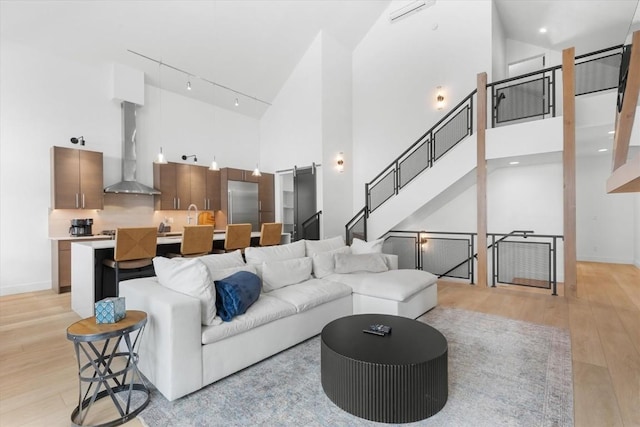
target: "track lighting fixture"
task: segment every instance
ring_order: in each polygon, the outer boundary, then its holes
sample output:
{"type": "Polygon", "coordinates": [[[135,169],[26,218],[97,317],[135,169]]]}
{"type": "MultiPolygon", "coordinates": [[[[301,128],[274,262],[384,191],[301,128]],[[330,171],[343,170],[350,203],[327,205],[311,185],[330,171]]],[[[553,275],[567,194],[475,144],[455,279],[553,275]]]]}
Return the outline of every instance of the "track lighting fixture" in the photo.
{"type": "Polygon", "coordinates": [[[71,137],[70,139],[71,143],[76,144],[81,143],[79,144],[83,146],[85,145],[85,141],[83,136],[78,136],[80,137],[71,137]]]}
{"type": "Polygon", "coordinates": [[[194,164],[195,163],[197,163],[197,158],[195,154],[193,155],[183,155],[181,156],[182,160],[187,160],[189,158],[193,157],[194,164]]]}
{"type": "MultiPolygon", "coordinates": [[[[160,60],[156,59],[135,51],[127,49],[128,52],[153,62],[157,63],[159,67],[166,67],[183,74],[188,78],[187,86],[187,90],[191,90],[191,86],[190,79],[193,78],[200,80],[209,84],[233,93],[233,94],[249,98],[271,107],[271,103],[230,87],[216,82],[201,76],[195,74],[191,72],[169,64],[160,60]]],[[[235,105],[239,106],[238,98],[236,98],[235,105]]]]}

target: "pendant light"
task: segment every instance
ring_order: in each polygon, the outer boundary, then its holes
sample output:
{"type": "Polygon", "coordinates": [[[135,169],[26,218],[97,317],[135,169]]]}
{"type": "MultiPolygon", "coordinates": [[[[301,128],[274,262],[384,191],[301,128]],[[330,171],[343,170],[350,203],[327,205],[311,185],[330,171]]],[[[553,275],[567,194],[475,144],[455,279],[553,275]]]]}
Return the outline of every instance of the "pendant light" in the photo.
{"type": "MultiPolygon", "coordinates": [[[[160,138],[162,142],[162,129],[163,117],[162,102],[161,67],[162,63],[158,63],[158,79],[159,101],[160,112],[159,114],[160,120],[160,124],[159,128],[161,133],[161,137],[160,138]]],[[[155,163],[160,164],[167,164],[167,161],[164,155],[162,146],[160,146],[160,150],[156,157],[155,163]]]]}
{"type": "Polygon", "coordinates": [[[258,163],[256,163],[256,167],[253,172],[252,176],[260,177],[261,173],[259,169],[260,153],[261,146],[260,128],[260,124],[258,121],[258,163]]]}
{"type": "MultiPolygon", "coordinates": [[[[216,109],[215,102],[215,86],[213,87],[213,91],[214,97],[213,95],[212,110],[212,118],[213,136],[215,136],[216,123],[215,116],[216,109]]],[[[216,159],[215,155],[214,154],[209,170],[214,171],[218,171],[219,169],[216,159]]]]}
{"type": "Polygon", "coordinates": [[[160,164],[167,164],[167,161],[163,153],[163,151],[162,147],[160,147],[160,151],[157,156],[155,162],[155,163],[160,164]]]}
{"type": "Polygon", "coordinates": [[[213,160],[210,165],[209,170],[216,171],[220,170],[219,169],[218,164],[217,164],[215,156],[214,156],[213,160]]]}

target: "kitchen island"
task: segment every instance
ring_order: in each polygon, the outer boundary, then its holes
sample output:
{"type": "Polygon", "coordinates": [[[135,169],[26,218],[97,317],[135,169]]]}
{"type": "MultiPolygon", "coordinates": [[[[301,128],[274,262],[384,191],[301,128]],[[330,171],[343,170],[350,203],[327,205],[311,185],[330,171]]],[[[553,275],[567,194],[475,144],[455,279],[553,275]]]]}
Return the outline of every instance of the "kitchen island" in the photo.
{"type": "MultiPolygon", "coordinates": [[[[71,304],[73,311],[83,318],[94,316],[94,302],[107,297],[115,296],[115,283],[108,279],[103,282],[103,260],[112,258],[114,254],[115,240],[100,240],[96,241],[74,241],[71,245],[71,304]]],[[[171,236],[157,237],[157,255],[161,256],[170,253],[179,253],[182,238],[182,234],[171,236]]],[[[213,237],[212,248],[223,248],[226,235],[224,232],[216,232],[213,237]]],[[[261,232],[252,232],[252,245],[257,244],[261,232]]],[[[290,237],[289,233],[282,233],[282,244],[290,243],[290,237]]],[[[113,277],[111,273],[107,277],[113,277]]]]}

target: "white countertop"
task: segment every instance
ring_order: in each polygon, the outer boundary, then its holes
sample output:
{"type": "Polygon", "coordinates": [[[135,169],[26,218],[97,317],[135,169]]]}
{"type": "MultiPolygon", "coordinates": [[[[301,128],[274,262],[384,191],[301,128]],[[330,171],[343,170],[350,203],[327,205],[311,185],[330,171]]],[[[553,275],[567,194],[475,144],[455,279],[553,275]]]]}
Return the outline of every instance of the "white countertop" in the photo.
{"type": "MultiPolygon", "coordinates": [[[[115,240],[109,239],[93,240],[93,241],[85,239],[78,239],[78,241],[74,241],[73,244],[91,247],[94,249],[106,249],[115,247],[115,240]]],[[[157,245],[161,245],[181,243],[182,235],[160,237],[157,238],[157,245]]],[[[219,233],[214,233],[213,241],[224,241],[227,234],[223,232],[219,233]]],[[[251,233],[251,237],[260,237],[260,232],[256,231],[251,233]]]]}
{"type": "Polygon", "coordinates": [[[94,240],[98,239],[103,240],[107,240],[111,239],[111,237],[107,235],[93,235],[91,236],[65,236],[53,237],[49,237],[49,240],[58,241],[64,240],[67,241],[67,240],[71,241],[94,240]]]}

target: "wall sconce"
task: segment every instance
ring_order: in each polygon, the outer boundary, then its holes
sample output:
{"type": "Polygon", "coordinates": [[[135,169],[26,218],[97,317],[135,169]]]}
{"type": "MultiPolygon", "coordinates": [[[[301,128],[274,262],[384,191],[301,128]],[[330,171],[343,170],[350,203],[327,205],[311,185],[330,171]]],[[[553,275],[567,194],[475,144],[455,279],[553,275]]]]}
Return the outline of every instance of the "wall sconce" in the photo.
{"type": "Polygon", "coordinates": [[[197,158],[195,154],[193,155],[183,155],[181,156],[182,160],[187,160],[189,158],[193,157],[194,164],[195,163],[197,163],[197,158]]]}
{"type": "Polygon", "coordinates": [[[163,150],[161,146],[160,149],[160,150],[156,158],[155,163],[160,164],[167,164],[167,161],[163,153],[163,150]]]}
{"type": "Polygon", "coordinates": [[[76,144],[81,143],[79,144],[83,146],[85,145],[85,141],[83,136],[79,136],[81,137],[71,137],[70,139],[71,143],[76,144]]]}
{"type": "Polygon", "coordinates": [[[442,91],[442,87],[438,85],[437,89],[436,102],[436,106],[438,110],[440,110],[444,108],[444,103],[445,99],[443,94],[442,91]]]}
{"type": "Polygon", "coordinates": [[[344,170],[344,163],[343,152],[340,152],[337,157],[336,163],[336,167],[339,172],[342,173],[344,170]]]}

